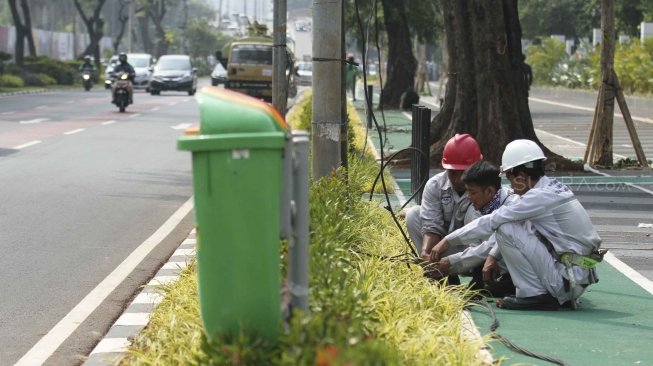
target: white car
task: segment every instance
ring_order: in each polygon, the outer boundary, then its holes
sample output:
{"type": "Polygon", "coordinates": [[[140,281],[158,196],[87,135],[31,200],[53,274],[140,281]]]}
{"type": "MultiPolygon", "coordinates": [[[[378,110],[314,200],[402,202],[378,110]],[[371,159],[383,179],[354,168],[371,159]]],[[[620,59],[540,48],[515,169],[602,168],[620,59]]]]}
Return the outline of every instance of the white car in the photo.
{"type": "Polygon", "coordinates": [[[297,71],[297,79],[299,85],[312,85],[312,62],[307,62],[301,61],[303,62],[298,62],[296,67],[297,71]]]}
{"type": "MultiPolygon", "coordinates": [[[[135,79],[133,85],[133,89],[144,89],[149,92],[149,86],[152,73],[151,68],[154,64],[154,60],[150,54],[140,53],[129,53],[127,56],[127,62],[134,68],[135,74],[135,79]]],[[[118,55],[113,55],[109,60],[105,72],[105,88],[111,88],[111,73],[113,72],[113,68],[119,63],[118,59],[118,55]]]]}

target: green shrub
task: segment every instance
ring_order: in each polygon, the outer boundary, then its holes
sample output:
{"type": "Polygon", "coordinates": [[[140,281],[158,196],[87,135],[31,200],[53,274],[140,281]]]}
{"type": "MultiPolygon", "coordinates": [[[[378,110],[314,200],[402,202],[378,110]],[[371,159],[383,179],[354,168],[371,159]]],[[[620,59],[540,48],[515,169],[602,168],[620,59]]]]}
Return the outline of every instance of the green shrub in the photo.
{"type": "Polygon", "coordinates": [[[80,63],[76,61],[66,61],[66,62],[57,60],[44,56],[39,56],[37,57],[26,57],[25,60],[24,70],[36,74],[45,74],[56,80],[57,84],[68,85],[74,85],[78,73],[77,69],[80,63]]]}
{"type": "Polygon", "coordinates": [[[46,86],[52,86],[57,84],[57,81],[53,78],[47,74],[40,73],[42,74],[38,74],[38,76],[44,84],[46,86]]]}
{"type": "Polygon", "coordinates": [[[24,83],[22,79],[18,76],[12,75],[0,75],[0,87],[23,87],[24,83]]]}
{"type": "Polygon", "coordinates": [[[552,84],[551,78],[554,68],[563,61],[567,60],[567,56],[564,43],[552,38],[548,38],[543,41],[541,45],[533,45],[527,49],[527,57],[526,62],[532,66],[534,83],[549,85],[552,84]]]}

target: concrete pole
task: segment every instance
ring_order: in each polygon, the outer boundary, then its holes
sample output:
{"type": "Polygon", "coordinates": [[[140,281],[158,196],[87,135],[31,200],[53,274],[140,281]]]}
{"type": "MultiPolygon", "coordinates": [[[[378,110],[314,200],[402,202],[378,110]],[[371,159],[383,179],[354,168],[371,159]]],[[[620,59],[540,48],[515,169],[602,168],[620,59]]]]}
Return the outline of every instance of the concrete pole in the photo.
{"type": "Polygon", "coordinates": [[[295,209],[292,216],[293,236],[289,242],[288,267],[289,288],[291,296],[290,306],[308,312],[309,283],[308,279],[309,245],[309,136],[306,131],[292,131],[293,149],[292,159],[294,164],[292,172],[292,195],[295,209]]]}
{"type": "Polygon", "coordinates": [[[287,4],[286,0],[274,0],[273,29],[274,44],[273,51],[272,99],[274,107],[285,117],[286,109],[288,87],[286,74],[287,62],[286,44],[287,18],[287,4]]]}
{"type": "Polygon", "coordinates": [[[343,70],[343,46],[342,42],[343,0],[313,0],[313,34],[314,38],[312,50],[314,60],[313,65],[313,84],[320,87],[313,88],[312,117],[312,175],[316,180],[329,174],[340,166],[341,160],[341,141],[342,135],[341,128],[344,122],[341,105],[344,90],[342,74],[343,70]]]}

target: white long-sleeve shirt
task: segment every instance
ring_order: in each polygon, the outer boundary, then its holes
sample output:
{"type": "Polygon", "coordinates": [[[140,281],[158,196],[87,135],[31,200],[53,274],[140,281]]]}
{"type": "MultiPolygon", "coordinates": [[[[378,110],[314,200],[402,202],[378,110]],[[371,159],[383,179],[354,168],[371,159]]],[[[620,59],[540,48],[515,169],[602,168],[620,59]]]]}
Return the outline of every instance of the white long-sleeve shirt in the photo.
{"type": "Polygon", "coordinates": [[[555,179],[543,175],[534,187],[520,197],[521,198],[510,205],[504,205],[490,214],[481,217],[445,237],[451,246],[475,240],[486,240],[504,223],[528,220],[534,229],[550,241],[556,253],[572,252],[585,255],[600,247],[601,239],[591,223],[589,216],[585,210],[569,188],[555,179]]]}
{"type": "MultiPolygon", "coordinates": [[[[495,239],[495,235],[493,233],[488,239],[477,245],[477,241],[470,243],[470,246],[463,251],[448,256],[447,258],[451,266],[449,270],[453,273],[461,273],[472,269],[484,263],[489,254],[500,260],[500,253],[495,239]]],[[[502,187],[499,192],[499,198],[502,206],[503,205],[511,204],[520,197],[509,190],[502,187]]],[[[481,215],[479,212],[479,218],[481,215]]]]}

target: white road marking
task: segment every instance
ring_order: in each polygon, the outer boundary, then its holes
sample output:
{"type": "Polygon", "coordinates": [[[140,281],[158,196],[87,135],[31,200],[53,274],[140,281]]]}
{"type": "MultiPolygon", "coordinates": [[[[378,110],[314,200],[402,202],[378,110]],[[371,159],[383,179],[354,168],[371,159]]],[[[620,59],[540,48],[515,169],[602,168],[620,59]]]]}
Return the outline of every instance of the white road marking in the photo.
{"type": "Polygon", "coordinates": [[[175,126],[171,126],[172,129],[179,130],[184,130],[192,125],[189,123],[183,123],[175,126]]]}
{"type": "MultiPolygon", "coordinates": [[[[538,134],[544,134],[565,141],[578,146],[586,147],[586,144],[581,142],[576,141],[562,136],[555,134],[539,129],[535,129],[537,135],[538,134]]],[[[614,153],[612,154],[615,156],[621,158],[628,158],[625,156],[620,154],[614,153]]]]}
{"type": "Polygon", "coordinates": [[[8,115],[16,113],[15,111],[7,111],[9,112],[4,112],[0,114],[2,115],[8,115]]]}
{"type": "Polygon", "coordinates": [[[22,149],[38,144],[42,142],[43,141],[36,140],[34,141],[33,141],[14,147],[14,149],[18,150],[22,149]]]}
{"type": "Polygon", "coordinates": [[[178,103],[176,102],[171,102],[173,103],[169,103],[169,106],[174,106],[178,103]]]}
{"type": "Polygon", "coordinates": [[[645,277],[628,265],[620,260],[610,252],[607,252],[604,257],[605,260],[616,269],[634,282],[648,292],[653,295],[653,281],[652,281],[645,277]]]}
{"type": "Polygon", "coordinates": [[[162,301],[164,297],[162,294],[156,293],[149,293],[141,292],[132,302],[132,304],[157,304],[161,302],[162,301]]]}
{"type": "Polygon", "coordinates": [[[131,343],[127,338],[106,338],[101,340],[101,341],[95,348],[90,354],[103,353],[124,353],[127,349],[131,343]]]}
{"type": "Polygon", "coordinates": [[[84,131],[84,129],[80,129],[82,128],[78,129],[77,129],[69,131],[64,133],[66,135],[70,135],[78,133],[84,131]]]}
{"type": "Polygon", "coordinates": [[[75,102],[74,100],[68,100],[70,101],[66,101],[65,104],[71,104],[75,102]]]}
{"type": "Polygon", "coordinates": [[[100,124],[104,125],[108,125],[116,123],[116,121],[114,120],[111,120],[103,122],[100,124]]]}
{"type": "MultiPolygon", "coordinates": [[[[594,108],[585,107],[564,103],[560,103],[542,99],[537,98],[529,97],[529,101],[530,100],[541,103],[559,106],[579,110],[594,112],[594,108]]],[[[630,115],[633,120],[645,123],[649,123],[653,124],[653,119],[649,118],[639,117],[630,115]]],[[[623,118],[622,114],[615,112],[615,116],[623,118]]]]}
{"type": "Polygon", "coordinates": [[[158,111],[159,109],[159,107],[154,107],[150,110],[153,111],[158,111]]]}
{"type": "Polygon", "coordinates": [[[47,108],[47,105],[41,105],[43,106],[39,106],[34,109],[43,109],[47,108]]]}
{"type": "Polygon", "coordinates": [[[179,223],[193,208],[193,197],[191,197],[154,233],[134,250],[126,259],[45,335],[15,364],[19,366],[38,365],[45,362],[77,328],[115,289],[141,262],[179,223]]]}
{"type": "Polygon", "coordinates": [[[137,117],[141,115],[140,113],[136,113],[136,114],[129,116],[129,118],[133,118],[137,117]]]}
{"type": "Polygon", "coordinates": [[[21,124],[34,124],[43,122],[51,120],[48,118],[39,118],[35,119],[22,121],[18,122],[21,124]]]}

